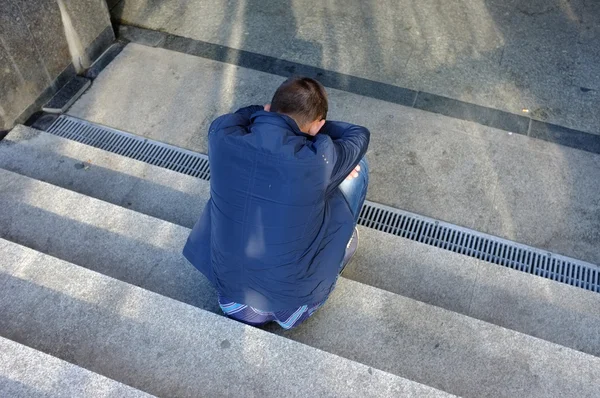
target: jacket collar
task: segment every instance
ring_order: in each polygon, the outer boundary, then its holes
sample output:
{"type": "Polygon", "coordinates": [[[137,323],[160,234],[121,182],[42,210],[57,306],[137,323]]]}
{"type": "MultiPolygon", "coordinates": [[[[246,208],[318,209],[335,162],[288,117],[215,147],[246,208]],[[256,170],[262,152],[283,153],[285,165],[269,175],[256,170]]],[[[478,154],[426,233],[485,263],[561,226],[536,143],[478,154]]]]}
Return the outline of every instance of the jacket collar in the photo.
{"type": "Polygon", "coordinates": [[[311,139],[315,138],[308,134],[302,132],[299,128],[296,122],[290,117],[286,115],[274,112],[261,111],[257,111],[251,115],[251,122],[254,123],[256,122],[272,124],[292,131],[296,135],[311,139]]]}

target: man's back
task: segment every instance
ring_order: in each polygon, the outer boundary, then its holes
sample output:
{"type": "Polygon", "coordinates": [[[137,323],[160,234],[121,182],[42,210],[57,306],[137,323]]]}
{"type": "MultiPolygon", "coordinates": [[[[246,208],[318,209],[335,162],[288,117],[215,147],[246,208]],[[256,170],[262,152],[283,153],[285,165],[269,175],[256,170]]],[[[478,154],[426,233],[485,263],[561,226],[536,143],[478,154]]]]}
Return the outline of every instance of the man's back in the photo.
{"type": "MultiPolygon", "coordinates": [[[[259,112],[253,117],[249,126],[230,129],[218,126],[228,123],[227,117],[215,123],[214,130],[209,133],[209,151],[211,163],[212,231],[212,242],[213,260],[219,263],[216,270],[218,286],[231,292],[232,288],[223,285],[246,286],[265,294],[264,289],[270,290],[282,284],[295,283],[293,296],[309,297],[319,280],[308,282],[314,278],[322,278],[322,270],[315,270],[314,259],[317,255],[318,242],[323,240],[326,229],[321,228],[329,219],[325,196],[333,165],[324,159],[332,153],[332,145],[327,136],[314,137],[313,140],[295,133],[284,117],[273,113],[259,112]],[[298,280],[305,282],[298,286],[298,280]]],[[[248,301],[246,291],[244,303],[248,301]]],[[[286,300],[280,296],[278,301],[286,300]]]]}

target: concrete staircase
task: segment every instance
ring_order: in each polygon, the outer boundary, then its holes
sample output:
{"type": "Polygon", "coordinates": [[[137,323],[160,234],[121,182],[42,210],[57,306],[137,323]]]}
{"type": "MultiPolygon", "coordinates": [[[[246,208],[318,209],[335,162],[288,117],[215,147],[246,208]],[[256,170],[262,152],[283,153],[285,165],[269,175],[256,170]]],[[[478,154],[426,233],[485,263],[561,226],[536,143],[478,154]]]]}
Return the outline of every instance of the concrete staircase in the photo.
{"type": "MultiPolygon", "coordinates": [[[[28,366],[19,350],[30,352],[36,366],[64,367],[78,380],[91,380],[100,393],[76,390],[70,395],[121,396],[146,393],[158,396],[395,396],[600,397],[600,295],[362,227],[360,249],[326,305],[300,328],[286,332],[273,328],[260,331],[220,316],[213,288],[181,255],[182,247],[209,194],[208,182],[94,148],[20,125],[0,143],[0,325],[0,338],[13,348],[2,352],[3,369],[28,366]]],[[[279,80],[266,74],[130,43],[69,112],[76,116],[198,151],[205,148],[203,129],[215,114],[249,101],[264,100],[279,80]],[[210,101],[205,98],[216,75],[228,83],[210,101]],[[178,98],[177,105],[155,95],[161,91],[169,98],[178,98]],[[150,82],[139,87],[136,74],[150,82]]],[[[600,156],[521,137],[511,137],[468,123],[343,92],[332,91],[332,116],[376,126],[374,133],[389,139],[375,138],[370,155],[375,158],[372,198],[392,206],[425,196],[400,194],[393,175],[400,167],[385,145],[420,154],[437,142],[464,152],[485,147],[488,161],[517,148],[535,156],[518,158],[518,166],[542,175],[546,163],[534,164],[558,151],[575,166],[568,186],[579,193],[574,206],[589,208],[595,205],[583,185],[598,175],[600,156]],[[420,129],[422,144],[394,128],[407,120],[420,129]],[[366,108],[380,117],[359,121],[366,108]]],[[[484,180],[478,170],[467,176],[458,164],[435,165],[437,171],[460,168],[440,189],[444,175],[431,174],[426,162],[402,187],[410,191],[419,172],[432,178],[421,185],[447,192],[463,176],[464,197],[478,190],[468,183],[484,180]]],[[[447,219],[477,226],[478,217],[468,217],[468,208],[459,199],[447,219]]],[[[44,386],[45,380],[20,378],[4,371],[7,388],[44,386]]],[[[594,261],[594,241],[582,249],[584,260],[594,261]]],[[[579,253],[577,245],[563,246],[550,242],[550,248],[566,248],[562,254],[579,253]]],[[[481,159],[471,162],[488,168],[486,176],[496,169],[481,159]]],[[[66,380],[59,373],[47,376],[66,380]]],[[[564,188],[549,182],[560,193],[564,188]]]]}
{"type": "Polygon", "coordinates": [[[300,396],[299,391],[311,391],[317,396],[377,396],[382,392],[391,396],[449,396],[430,388],[401,378],[235,322],[199,309],[7,241],[1,239],[0,246],[4,255],[2,265],[2,335],[109,377],[157,396],[243,396],[258,397],[285,394],[300,396]],[[343,383],[338,382],[341,375],[346,379],[343,383]]]}

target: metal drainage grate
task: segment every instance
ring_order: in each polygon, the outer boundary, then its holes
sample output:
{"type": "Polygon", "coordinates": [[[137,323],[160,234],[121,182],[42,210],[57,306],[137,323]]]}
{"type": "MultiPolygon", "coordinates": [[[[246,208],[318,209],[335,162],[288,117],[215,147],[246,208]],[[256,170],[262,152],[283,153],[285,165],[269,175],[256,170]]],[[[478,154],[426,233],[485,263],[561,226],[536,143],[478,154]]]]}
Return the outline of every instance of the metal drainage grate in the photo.
{"type": "Polygon", "coordinates": [[[59,136],[69,139],[94,147],[181,173],[207,180],[211,179],[208,159],[206,155],[191,151],[167,144],[151,140],[121,131],[92,123],[66,115],[62,115],[48,128],[47,132],[59,136]]]}
{"type": "Polygon", "coordinates": [[[595,265],[561,255],[555,254],[511,241],[405,211],[370,202],[365,204],[361,210],[359,221],[360,225],[440,248],[469,256],[513,269],[532,274],[595,292],[600,292],[600,268],[595,265]]]}
{"type": "MultiPolygon", "coordinates": [[[[367,201],[361,210],[359,221],[360,225],[397,236],[469,256],[503,266],[588,290],[600,293],[600,268],[595,265],[507,240],[412,213],[367,201]]],[[[68,116],[62,114],[49,128],[47,132],[114,153],[206,180],[210,180],[210,170],[207,156],[177,147],[144,138],[68,116]]]]}

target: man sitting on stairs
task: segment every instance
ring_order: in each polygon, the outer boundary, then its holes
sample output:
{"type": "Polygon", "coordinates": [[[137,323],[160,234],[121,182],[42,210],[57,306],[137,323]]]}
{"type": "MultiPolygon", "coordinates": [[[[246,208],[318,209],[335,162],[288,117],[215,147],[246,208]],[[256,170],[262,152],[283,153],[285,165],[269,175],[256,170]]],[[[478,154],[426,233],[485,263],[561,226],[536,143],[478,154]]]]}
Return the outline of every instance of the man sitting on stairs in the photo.
{"type": "Polygon", "coordinates": [[[342,122],[326,121],[328,101],[324,87],[313,78],[299,77],[286,80],[276,91],[270,105],[243,108],[234,113],[221,116],[210,125],[208,138],[211,175],[211,197],[188,239],[183,252],[186,258],[211,281],[217,290],[220,307],[227,316],[250,325],[261,325],[274,320],[286,330],[298,325],[322,306],[332,291],[339,275],[356,249],[358,241],[356,226],[360,210],[365,200],[368,181],[367,164],[363,158],[367,150],[370,134],[366,128],[342,122]]]}

